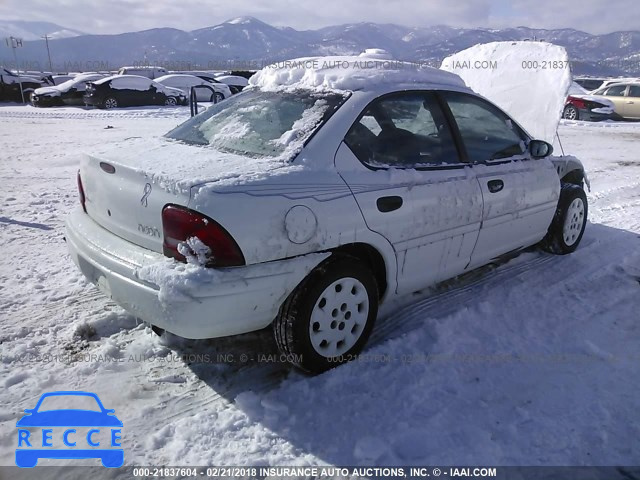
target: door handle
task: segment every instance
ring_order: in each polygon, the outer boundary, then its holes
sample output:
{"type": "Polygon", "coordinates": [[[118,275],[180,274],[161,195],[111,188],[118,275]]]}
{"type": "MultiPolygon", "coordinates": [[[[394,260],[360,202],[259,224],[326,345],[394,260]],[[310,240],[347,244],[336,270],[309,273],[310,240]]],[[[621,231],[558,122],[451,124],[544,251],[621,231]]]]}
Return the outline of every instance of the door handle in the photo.
{"type": "Polygon", "coordinates": [[[626,104],[634,104],[634,102],[632,101],[627,101],[626,104]]]}
{"type": "Polygon", "coordinates": [[[381,197],[377,199],[376,204],[379,211],[384,213],[393,211],[399,209],[403,205],[403,201],[402,197],[398,196],[384,196],[386,197],[381,197]]]}
{"type": "Polygon", "coordinates": [[[502,180],[496,179],[497,180],[492,180],[488,181],[487,185],[490,193],[496,193],[502,190],[504,186],[504,182],[502,180]]]}

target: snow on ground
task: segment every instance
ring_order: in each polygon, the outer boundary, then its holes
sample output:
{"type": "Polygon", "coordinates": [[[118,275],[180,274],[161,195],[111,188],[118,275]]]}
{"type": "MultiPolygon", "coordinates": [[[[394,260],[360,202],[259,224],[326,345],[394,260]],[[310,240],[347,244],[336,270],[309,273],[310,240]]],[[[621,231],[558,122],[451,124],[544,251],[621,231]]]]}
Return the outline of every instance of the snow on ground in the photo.
{"type": "MultiPolygon", "coordinates": [[[[133,136],[156,134],[170,129],[188,115],[188,109],[147,108],[104,111],[63,108],[41,109],[2,105],[0,109],[0,356],[0,465],[13,465],[17,420],[45,391],[82,390],[96,392],[124,423],[123,438],[126,465],[266,465],[398,465],[417,464],[550,465],[638,465],[640,461],[640,378],[638,374],[640,329],[640,160],[637,156],[640,124],[561,123],[560,132],[564,150],[583,159],[591,180],[589,224],[578,252],[562,258],[532,250],[499,266],[488,267],[435,290],[406,300],[412,304],[386,306],[363,358],[317,377],[308,377],[280,362],[269,330],[227,339],[192,341],[157,336],[87,284],[66,253],[63,232],[64,216],[78,205],[75,178],[80,153],[133,136]]],[[[41,469],[41,478],[58,473],[41,469]]],[[[67,463],[42,460],[41,464],[67,463]]]]}

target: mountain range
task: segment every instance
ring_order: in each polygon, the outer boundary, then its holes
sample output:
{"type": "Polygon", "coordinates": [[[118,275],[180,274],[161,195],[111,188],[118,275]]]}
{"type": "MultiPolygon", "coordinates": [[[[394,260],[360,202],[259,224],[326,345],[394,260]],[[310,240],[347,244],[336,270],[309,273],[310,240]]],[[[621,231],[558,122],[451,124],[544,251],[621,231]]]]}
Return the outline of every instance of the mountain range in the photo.
{"type": "MultiPolygon", "coordinates": [[[[66,71],[114,70],[124,65],[161,65],[171,70],[208,69],[257,69],[271,62],[304,56],[356,54],[367,48],[383,48],[397,59],[426,62],[437,67],[445,56],[479,43],[496,41],[543,40],[564,46],[569,53],[574,74],[609,75],[640,75],[640,31],[628,31],[594,35],[574,29],[560,29],[550,30],[521,27],[501,29],[463,28],[440,26],[414,28],[391,24],[353,23],[308,30],[272,26],[253,17],[238,17],[214,26],[187,32],[171,28],[162,28],[112,35],[92,35],[45,22],[28,22],[0,21],[0,34],[9,35],[12,30],[22,30],[23,46],[17,50],[19,68],[27,70],[47,70],[48,62],[45,42],[39,38],[45,33],[49,33],[49,44],[54,70],[66,71]]],[[[15,69],[10,48],[0,47],[0,63],[15,69]]]]}

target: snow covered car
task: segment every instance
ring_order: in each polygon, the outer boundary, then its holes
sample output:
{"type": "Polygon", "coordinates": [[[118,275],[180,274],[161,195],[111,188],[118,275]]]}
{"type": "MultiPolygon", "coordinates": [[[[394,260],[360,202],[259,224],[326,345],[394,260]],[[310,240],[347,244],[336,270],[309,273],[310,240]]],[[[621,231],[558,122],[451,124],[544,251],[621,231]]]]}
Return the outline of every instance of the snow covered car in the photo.
{"type": "Polygon", "coordinates": [[[95,81],[105,77],[105,75],[99,74],[88,74],[86,75],[80,75],[66,81],[58,85],[39,88],[34,91],[31,97],[31,101],[34,106],[43,107],[65,105],[84,105],[83,97],[85,93],[86,85],[89,82],[95,81]]]}
{"type": "Polygon", "coordinates": [[[168,73],[166,69],[162,67],[154,66],[126,66],[120,68],[117,73],[119,75],[130,75],[143,76],[148,78],[153,79],[166,75],[168,73]]]}
{"type": "Polygon", "coordinates": [[[187,104],[187,97],[182,90],[165,86],[146,77],[134,75],[113,75],[96,81],[88,83],[83,98],[84,104],[109,109],[128,106],[163,105],[171,106],[187,104]]]}
{"type": "Polygon", "coordinates": [[[468,88],[458,75],[436,69],[357,57],[324,57],[285,62],[258,71],[244,91],[181,124],[161,138],[132,138],[114,148],[106,147],[83,158],[77,178],[81,205],[67,220],[67,241],[71,256],[85,276],[130,313],[159,328],[187,338],[222,337],[261,329],[272,324],[278,348],[304,370],[318,373],[348,360],[362,349],[374,325],[379,305],[461,274],[538,243],[551,252],[562,255],[576,250],[588,219],[583,167],[575,158],[551,158],[552,146],[534,139],[500,109],[468,88]]]}
{"type": "Polygon", "coordinates": [[[170,74],[158,78],[154,81],[166,86],[181,89],[185,95],[190,96],[191,87],[196,86],[207,86],[211,89],[196,89],[196,97],[197,101],[215,102],[219,102],[231,96],[231,92],[228,86],[222,83],[207,81],[197,76],[184,74],[170,74]]]}
{"type": "Polygon", "coordinates": [[[640,81],[615,83],[604,86],[591,94],[596,99],[600,102],[607,102],[611,103],[612,107],[615,111],[615,116],[620,119],[629,119],[636,120],[640,119],[640,81]]]}
{"type": "Polygon", "coordinates": [[[237,75],[228,75],[225,74],[221,75],[217,75],[216,80],[229,86],[233,94],[239,93],[241,91],[248,85],[248,79],[244,77],[237,75]]]}
{"type": "Polygon", "coordinates": [[[24,101],[29,101],[31,95],[34,90],[43,86],[45,84],[41,80],[33,76],[18,74],[16,74],[5,68],[0,67],[0,101],[14,101],[21,102],[24,94],[24,101]]]}
{"type": "Polygon", "coordinates": [[[599,121],[611,119],[614,115],[614,103],[608,99],[587,94],[572,94],[567,97],[563,112],[563,119],[574,120],[599,121]]]}

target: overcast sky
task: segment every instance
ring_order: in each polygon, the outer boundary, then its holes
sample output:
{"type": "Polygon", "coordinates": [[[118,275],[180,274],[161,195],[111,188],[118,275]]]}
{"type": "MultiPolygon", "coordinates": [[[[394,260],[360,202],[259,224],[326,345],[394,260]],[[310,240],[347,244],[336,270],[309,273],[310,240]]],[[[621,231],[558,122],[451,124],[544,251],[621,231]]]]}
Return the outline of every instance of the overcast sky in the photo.
{"type": "Polygon", "coordinates": [[[159,27],[170,27],[189,30],[215,25],[233,17],[251,15],[271,24],[289,26],[299,29],[316,28],[329,25],[366,21],[424,27],[441,24],[453,26],[498,28],[521,25],[539,28],[573,28],[593,33],[606,33],[622,30],[640,30],[640,0],[312,0],[96,0],[0,0],[0,19],[47,21],[89,33],[119,33],[159,27]]]}

